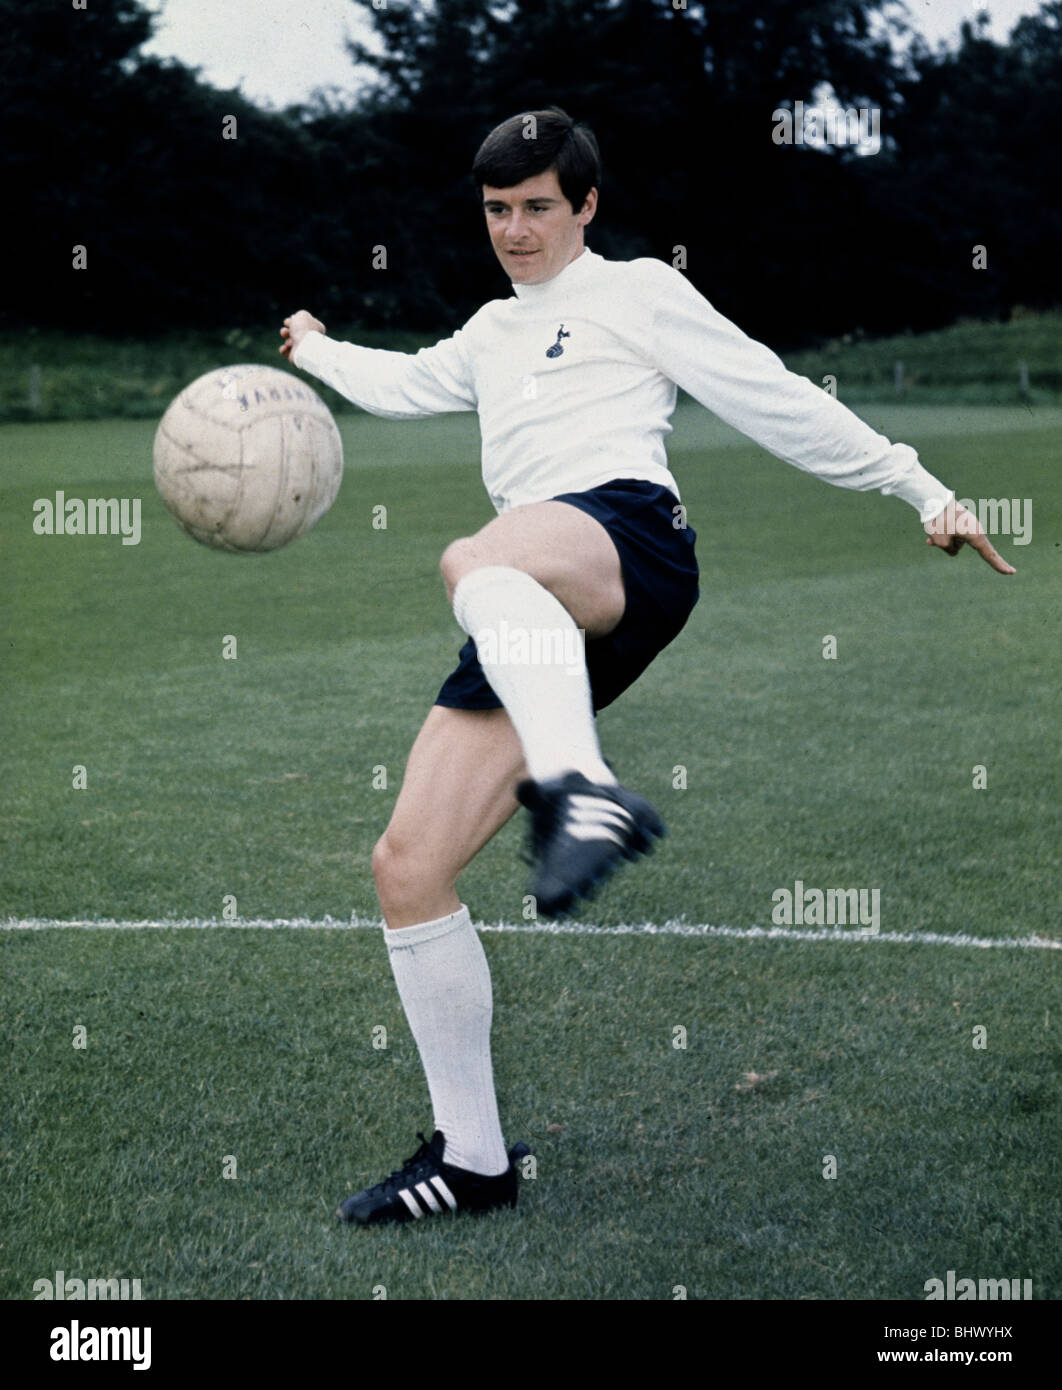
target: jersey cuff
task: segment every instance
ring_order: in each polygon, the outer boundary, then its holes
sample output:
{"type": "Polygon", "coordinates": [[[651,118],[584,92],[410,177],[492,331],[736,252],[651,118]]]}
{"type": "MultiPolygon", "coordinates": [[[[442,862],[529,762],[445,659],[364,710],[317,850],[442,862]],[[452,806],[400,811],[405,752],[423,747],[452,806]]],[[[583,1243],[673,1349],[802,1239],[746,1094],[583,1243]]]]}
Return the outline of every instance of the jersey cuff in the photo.
{"type": "Polygon", "coordinates": [[[955,494],[922,466],[916,457],[896,482],[881,489],[884,494],[898,497],[918,509],[923,524],[933,519],[955,498],[955,494]]]}
{"type": "Polygon", "coordinates": [[[327,341],[326,335],[322,334],[316,330],[312,330],[304,336],[291,358],[294,365],[300,369],[315,372],[315,348],[311,340],[315,338],[327,341]]]}

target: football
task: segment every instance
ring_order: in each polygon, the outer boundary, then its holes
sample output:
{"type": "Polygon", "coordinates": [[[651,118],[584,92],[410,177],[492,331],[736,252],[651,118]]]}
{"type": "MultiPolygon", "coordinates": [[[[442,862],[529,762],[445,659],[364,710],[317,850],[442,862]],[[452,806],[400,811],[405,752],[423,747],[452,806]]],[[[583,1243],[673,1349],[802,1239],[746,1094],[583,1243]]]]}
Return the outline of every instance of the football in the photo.
{"type": "Polygon", "coordinates": [[[290,374],[268,366],[248,364],[215,369],[192,382],[171,403],[158,425],[153,450],[155,484],[169,512],[187,533],[203,544],[238,553],[273,551],[304,535],[327,511],[338,494],[343,468],[342,440],[329,408],[309,386],[290,374]]]}

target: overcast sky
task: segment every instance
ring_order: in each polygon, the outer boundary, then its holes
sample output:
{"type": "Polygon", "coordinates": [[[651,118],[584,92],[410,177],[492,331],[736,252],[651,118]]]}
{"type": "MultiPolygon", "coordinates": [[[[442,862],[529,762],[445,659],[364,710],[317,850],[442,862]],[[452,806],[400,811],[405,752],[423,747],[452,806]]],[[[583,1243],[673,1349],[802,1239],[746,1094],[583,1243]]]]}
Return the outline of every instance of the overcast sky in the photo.
{"type": "MultiPolygon", "coordinates": [[[[240,87],[250,100],[279,107],[303,99],[317,86],[335,86],[350,95],[358,86],[354,69],[342,46],[345,32],[365,36],[372,28],[366,15],[349,0],[146,0],[147,6],[161,16],[155,40],[145,46],[145,52],[176,57],[189,66],[201,68],[205,80],[220,88],[240,87]]],[[[987,9],[993,18],[992,36],[1002,40],[1019,17],[1037,12],[1039,4],[1024,0],[907,0],[913,22],[931,43],[955,38],[962,19],[971,19],[978,10],[987,9]]]]}

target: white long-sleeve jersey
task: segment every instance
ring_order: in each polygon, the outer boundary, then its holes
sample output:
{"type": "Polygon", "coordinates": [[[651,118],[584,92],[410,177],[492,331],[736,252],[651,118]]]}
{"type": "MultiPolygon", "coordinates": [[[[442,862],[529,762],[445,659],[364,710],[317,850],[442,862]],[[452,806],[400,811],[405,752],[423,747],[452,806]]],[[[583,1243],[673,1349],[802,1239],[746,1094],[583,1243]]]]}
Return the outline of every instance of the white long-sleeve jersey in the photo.
{"type": "Polygon", "coordinates": [[[783,460],[838,486],[898,496],[918,509],[923,522],[937,514],[955,494],[924,469],[911,446],[891,443],[810,380],[790,372],[776,355],[721,315],[676,269],[656,259],[610,262],[587,249],[552,279],[539,285],[514,284],[515,297],[488,302],[453,336],[414,354],[366,348],[307,333],[292,360],[369,412],[389,418],[408,418],[455,411],[477,410],[481,427],[483,481],[497,511],[630,477],[680,490],[667,465],[665,446],[679,386],[728,423],[783,460]]]}

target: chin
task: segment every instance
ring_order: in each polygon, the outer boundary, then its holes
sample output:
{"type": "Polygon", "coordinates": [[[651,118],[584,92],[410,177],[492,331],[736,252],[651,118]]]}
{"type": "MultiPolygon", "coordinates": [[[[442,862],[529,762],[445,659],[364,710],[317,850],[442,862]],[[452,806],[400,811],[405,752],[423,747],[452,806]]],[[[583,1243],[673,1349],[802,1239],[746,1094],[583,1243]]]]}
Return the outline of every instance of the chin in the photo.
{"type": "Polygon", "coordinates": [[[506,255],[502,259],[503,266],[510,278],[516,281],[533,283],[537,279],[542,277],[543,267],[541,256],[534,257],[527,261],[506,255]]]}

